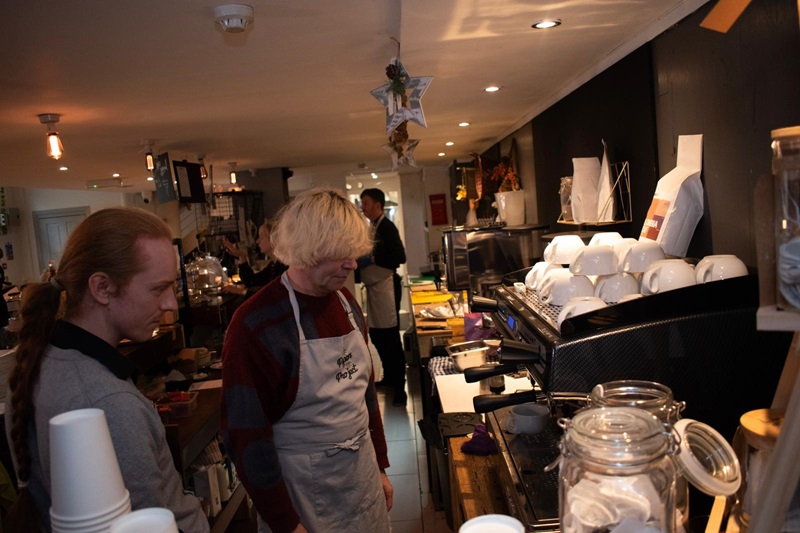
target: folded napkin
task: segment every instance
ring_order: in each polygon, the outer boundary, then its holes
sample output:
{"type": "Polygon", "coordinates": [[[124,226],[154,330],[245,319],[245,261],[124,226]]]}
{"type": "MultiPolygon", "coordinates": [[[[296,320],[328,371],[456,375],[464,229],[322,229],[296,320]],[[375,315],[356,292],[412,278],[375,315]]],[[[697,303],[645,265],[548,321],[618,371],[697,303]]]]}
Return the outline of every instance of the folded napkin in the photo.
{"type": "Polygon", "coordinates": [[[461,445],[461,451],[465,453],[477,455],[489,455],[496,452],[497,448],[495,443],[488,433],[484,424],[477,424],[470,440],[461,445]]]}

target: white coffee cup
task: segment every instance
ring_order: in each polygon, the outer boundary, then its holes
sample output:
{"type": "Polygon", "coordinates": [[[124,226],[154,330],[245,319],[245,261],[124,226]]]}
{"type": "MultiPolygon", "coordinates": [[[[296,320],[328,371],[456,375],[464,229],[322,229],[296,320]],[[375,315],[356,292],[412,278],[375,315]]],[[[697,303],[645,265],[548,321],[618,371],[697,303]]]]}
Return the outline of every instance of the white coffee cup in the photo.
{"type": "Polygon", "coordinates": [[[533,265],[533,266],[526,276],[525,280],[525,284],[529,289],[535,290],[544,274],[549,270],[558,269],[564,269],[561,265],[544,261],[540,261],[533,265]]]}
{"type": "Polygon", "coordinates": [[[579,297],[570,299],[563,307],[557,318],[557,323],[559,328],[564,320],[571,318],[578,315],[587,313],[608,306],[601,298],[590,296],[586,297],[579,297]]]}
{"type": "Polygon", "coordinates": [[[694,270],[689,264],[682,259],[667,259],[653,262],[643,274],[641,282],[641,292],[645,295],[649,295],[661,293],[696,284],[694,270]]]}
{"type": "Polygon", "coordinates": [[[171,510],[163,508],[145,508],[133,512],[121,518],[112,523],[109,533],[179,533],[174,515],[171,510]]]}
{"type": "Polygon", "coordinates": [[[650,240],[641,240],[634,244],[624,251],[619,261],[619,271],[631,273],[638,272],[645,272],[652,263],[656,261],[665,259],[665,255],[663,250],[657,242],[650,240]]]}
{"type": "Polygon", "coordinates": [[[517,519],[511,516],[500,514],[487,514],[475,517],[463,523],[459,528],[458,533],[525,533],[525,526],[517,519]]]}
{"type": "Polygon", "coordinates": [[[551,242],[546,247],[543,254],[543,259],[548,262],[566,265],[570,264],[579,250],[585,246],[583,241],[578,235],[560,235],[553,238],[551,242]]]}
{"type": "Polygon", "coordinates": [[[696,283],[698,284],[744,276],[748,274],[747,268],[743,261],[734,255],[710,255],[703,258],[695,267],[695,275],[696,283]]]}
{"type": "Polygon", "coordinates": [[[588,246],[601,245],[607,245],[612,246],[623,239],[620,233],[616,232],[600,232],[593,235],[589,242],[588,246]]]}
{"type": "Polygon", "coordinates": [[[640,293],[634,293],[623,296],[622,299],[621,297],[617,303],[621,303],[642,298],[644,295],[640,293]]]}
{"type": "Polygon", "coordinates": [[[628,273],[616,273],[608,275],[599,276],[596,282],[594,296],[598,297],[607,303],[615,303],[620,301],[624,297],[631,294],[635,294],[639,292],[639,283],[634,276],[628,273]]]}
{"type": "Polygon", "coordinates": [[[550,413],[549,408],[545,405],[530,403],[512,406],[510,415],[504,422],[504,427],[505,431],[515,434],[533,434],[538,433],[546,428],[550,418],[550,413]]]}
{"type": "Polygon", "coordinates": [[[619,241],[618,241],[612,245],[616,256],[620,272],[624,271],[621,269],[622,263],[621,259],[626,250],[635,244],[639,242],[637,239],[631,238],[625,238],[619,241]]]}
{"type": "Polygon", "coordinates": [[[549,269],[542,274],[536,286],[536,293],[540,300],[543,298],[543,293],[542,289],[545,284],[549,283],[551,279],[573,276],[572,275],[568,268],[561,267],[560,265],[556,265],[556,268],[549,269]]]}
{"type": "Polygon", "coordinates": [[[609,245],[589,245],[579,250],[570,265],[570,270],[573,274],[584,275],[602,275],[617,273],[617,260],[613,248],[609,245]]]}
{"type": "Polygon", "coordinates": [[[570,298],[584,296],[590,296],[594,294],[594,286],[590,280],[585,276],[575,275],[571,274],[567,276],[561,276],[551,277],[540,285],[540,299],[543,304],[561,306],[565,304],[570,298]]]}

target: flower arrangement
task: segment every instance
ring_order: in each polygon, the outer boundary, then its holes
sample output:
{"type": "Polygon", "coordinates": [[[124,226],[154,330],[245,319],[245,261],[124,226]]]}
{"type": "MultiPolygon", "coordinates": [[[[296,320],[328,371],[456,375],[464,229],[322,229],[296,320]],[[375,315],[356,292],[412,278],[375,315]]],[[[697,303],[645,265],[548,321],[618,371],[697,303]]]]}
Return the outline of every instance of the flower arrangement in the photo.
{"type": "Polygon", "coordinates": [[[512,158],[508,156],[503,156],[498,164],[494,168],[490,177],[491,181],[496,183],[499,182],[499,186],[496,192],[516,191],[521,189],[518,177],[513,164],[512,158]]]}

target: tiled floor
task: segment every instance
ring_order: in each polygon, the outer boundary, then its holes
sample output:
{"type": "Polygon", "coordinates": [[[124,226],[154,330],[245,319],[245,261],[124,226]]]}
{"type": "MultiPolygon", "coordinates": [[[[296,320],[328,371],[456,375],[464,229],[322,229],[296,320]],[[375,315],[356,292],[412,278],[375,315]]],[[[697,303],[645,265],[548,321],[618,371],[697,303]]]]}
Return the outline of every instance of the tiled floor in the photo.
{"type": "Polygon", "coordinates": [[[394,505],[390,513],[391,533],[450,533],[451,529],[447,526],[443,511],[435,511],[429,490],[425,444],[416,422],[422,417],[422,408],[419,381],[416,377],[416,369],[411,369],[407,386],[409,400],[406,407],[392,406],[392,392],[379,390],[379,397],[387,442],[390,465],[387,474],[394,488],[394,505]]]}

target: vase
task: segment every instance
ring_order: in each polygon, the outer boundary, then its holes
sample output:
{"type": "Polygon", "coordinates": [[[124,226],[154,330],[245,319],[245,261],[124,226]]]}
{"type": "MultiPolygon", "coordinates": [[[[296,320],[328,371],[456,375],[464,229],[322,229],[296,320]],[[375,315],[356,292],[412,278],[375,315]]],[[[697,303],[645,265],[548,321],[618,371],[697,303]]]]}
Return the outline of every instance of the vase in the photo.
{"type": "Polygon", "coordinates": [[[499,192],[495,194],[499,220],[505,221],[508,226],[515,226],[525,224],[525,206],[524,191],[520,190],[514,191],[499,192]]]}

